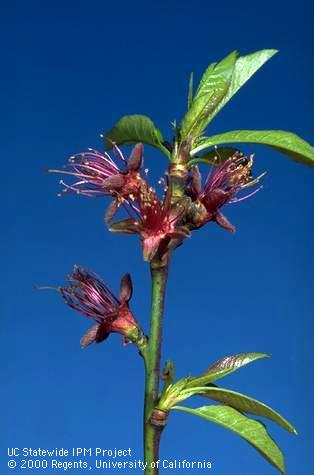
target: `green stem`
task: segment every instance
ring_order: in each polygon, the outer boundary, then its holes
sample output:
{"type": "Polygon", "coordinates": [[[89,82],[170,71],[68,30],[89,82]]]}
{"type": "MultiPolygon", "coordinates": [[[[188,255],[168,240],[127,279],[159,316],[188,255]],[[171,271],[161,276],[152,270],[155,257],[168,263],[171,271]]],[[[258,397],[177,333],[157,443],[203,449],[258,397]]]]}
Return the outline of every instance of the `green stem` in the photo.
{"type": "Polygon", "coordinates": [[[158,475],[158,467],[154,466],[159,457],[159,445],[161,432],[161,428],[151,424],[150,418],[153,410],[158,402],[160,371],[161,342],[162,338],[162,324],[168,269],[168,263],[163,262],[156,258],[151,262],[152,294],[151,323],[149,340],[144,354],[145,368],[146,372],[145,391],[144,420],[144,457],[147,464],[145,472],[146,475],[158,475]]]}
{"type": "MultiPolygon", "coordinates": [[[[145,364],[145,393],[144,416],[144,459],[147,465],[145,471],[145,475],[158,475],[159,470],[155,462],[159,460],[159,446],[162,427],[166,422],[167,414],[157,414],[160,423],[162,417],[165,417],[164,424],[152,424],[151,420],[152,412],[158,403],[160,374],[160,363],[162,336],[162,324],[169,260],[169,253],[161,259],[155,257],[150,266],[152,281],[152,302],[150,334],[148,344],[143,353],[145,364]]],[[[189,151],[184,148],[174,157],[168,170],[169,180],[169,187],[174,200],[183,196],[185,184],[188,174],[188,170],[186,163],[189,158],[189,151]]]]}

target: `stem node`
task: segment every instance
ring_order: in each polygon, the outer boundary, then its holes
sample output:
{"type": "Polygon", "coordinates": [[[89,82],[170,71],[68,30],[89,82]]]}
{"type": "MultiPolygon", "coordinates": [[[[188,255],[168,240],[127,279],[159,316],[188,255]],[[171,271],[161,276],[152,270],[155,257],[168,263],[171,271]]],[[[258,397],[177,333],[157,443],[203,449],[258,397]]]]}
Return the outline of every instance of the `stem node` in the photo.
{"type": "Polygon", "coordinates": [[[155,408],[152,413],[150,420],[150,424],[158,428],[163,428],[166,426],[168,419],[169,412],[167,411],[165,411],[155,408]]]}

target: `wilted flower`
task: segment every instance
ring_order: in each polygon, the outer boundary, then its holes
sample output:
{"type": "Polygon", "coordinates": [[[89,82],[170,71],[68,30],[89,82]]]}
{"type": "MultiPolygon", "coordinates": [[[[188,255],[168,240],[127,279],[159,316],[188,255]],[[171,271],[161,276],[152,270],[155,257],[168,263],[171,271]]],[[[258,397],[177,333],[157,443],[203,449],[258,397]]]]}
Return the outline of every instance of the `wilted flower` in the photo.
{"type": "Polygon", "coordinates": [[[113,143],[113,149],[117,157],[122,163],[122,168],[118,167],[107,152],[102,153],[92,149],[87,152],[71,156],[64,170],[60,170],[50,169],[49,172],[66,174],[74,177],[78,180],[72,184],[68,184],[61,180],[60,183],[65,187],[63,192],[69,191],[86,196],[91,197],[114,196],[121,199],[129,198],[130,196],[138,194],[141,186],[142,179],[140,175],[140,171],[143,159],[143,148],[142,144],[137,144],[132,151],[129,160],[125,159],[120,149],[113,143]]]}
{"type": "Polygon", "coordinates": [[[125,274],[121,281],[119,298],[118,300],[106,284],[95,274],[75,265],[73,270],[68,277],[68,285],[59,289],[67,304],[87,317],[92,319],[97,323],[81,338],[81,346],[85,347],[93,343],[98,343],[106,339],[110,333],[116,332],[122,334],[125,341],[138,342],[143,336],[139,326],[130,309],[128,303],[132,295],[132,282],[129,274],[125,274]]]}
{"type": "Polygon", "coordinates": [[[114,232],[118,232],[130,234],[140,234],[143,250],[144,260],[150,261],[155,257],[157,253],[161,256],[165,254],[169,249],[170,240],[176,240],[178,245],[184,238],[190,235],[189,230],[185,227],[178,224],[179,221],[185,210],[183,206],[178,201],[174,206],[171,202],[171,196],[169,190],[162,202],[151,187],[140,194],[137,200],[139,207],[129,202],[129,210],[136,216],[112,224],[109,229],[114,232]]]}
{"type": "Polygon", "coordinates": [[[198,167],[194,167],[192,172],[193,174],[191,184],[187,191],[192,199],[192,204],[189,211],[189,218],[191,229],[197,229],[212,220],[217,222],[221,226],[231,232],[235,232],[235,228],[221,212],[220,210],[224,205],[241,201],[255,194],[261,187],[246,195],[239,198],[238,195],[241,191],[258,183],[265,173],[254,179],[251,172],[253,161],[253,155],[247,160],[245,156],[239,152],[237,152],[220,165],[210,171],[207,177],[204,188],[202,188],[202,182],[200,173],[198,167]]]}

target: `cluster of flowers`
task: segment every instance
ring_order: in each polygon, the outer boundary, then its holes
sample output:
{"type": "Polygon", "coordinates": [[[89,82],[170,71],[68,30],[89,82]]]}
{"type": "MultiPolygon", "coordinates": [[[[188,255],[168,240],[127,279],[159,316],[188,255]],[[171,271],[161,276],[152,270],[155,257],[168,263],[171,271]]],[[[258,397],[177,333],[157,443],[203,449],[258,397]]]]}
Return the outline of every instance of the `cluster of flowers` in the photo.
{"type": "Polygon", "coordinates": [[[257,192],[259,188],[239,199],[237,195],[244,189],[256,184],[261,177],[253,180],[251,172],[253,161],[253,155],[248,160],[241,152],[236,152],[221,164],[211,169],[203,186],[200,172],[197,166],[192,167],[192,175],[186,184],[186,196],[181,200],[172,200],[171,189],[166,186],[164,198],[160,200],[156,192],[149,184],[146,176],[142,173],[143,157],[143,144],[137,144],[132,151],[128,161],[117,146],[113,144],[113,151],[122,164],[119,168],[109,155],[93,150],[71,157],[65,170],[48,170],[52,172],[62,173],[76,177],[77,181],[70,185],[61,180],[64,187],[63,192],[72,192],[90,197],[99,197],[110,196],[114,198],[106,213],[105,220],[111,231],[140,235],[145,260],[150,261],[157,255],[161,256],[173,247],[173,240],[177,246],[184,238],[190,236],[191,230],[200,228],[210,221],[214,221],[229,231],[234,232],[235,228],[221,212],[221,208],[227,204],[243,200],[257,192]],[[114,223],[110,223],[121,205],[128,214],[128,218],[114,223]]]}
{"type": "MultiPolygon", "coordinates": [[[[105,220],[111,231],[139,235],[143,250],[144,259],[150,261],[156,257],[162,258],[182,243],[185,238],[190,236],[192,230],[198,229],[211,221],[234,233],[235,228],[221,212],[221,208],[227,204],[241,201],[256,193],[259,188],[244,196],[237,197],[241,191],[258,183],[260,177],[252,179],[253,155],[248,160],[241,152],[236,152],[226,160],[209,171],[204,186],[198,166],[194,166],[187,180],[184,197],[177,199],[172,196],[171,188],[166,182],[163,199],[159,198],[156,192],[149,184],[146,175],[143,171],[143,144],[137,144],[133,149],[127,161],[119,148],[113,143],[114,154],[121,163],[120,167],[114,162],[108,153],[101,153],[91,149],[87,152],[70,157],[65,169],[48,171],[74,176],[76,180],[73,184],[68,184],[61,180],[65,192],[70,192],[89,197],[98,197],[111,196],[113,200],[106,213],[105,220]],[[111,222],[121,206],[129,217],[115,222],[111,222]]],[[[93,342],[97,343],[105,339],[111,332],[120,332],[126,340],[135,342],[142,338],[142,333],[128,305],[132,292],[131,278],[128,273],[122,280],[121,285],[120,299],[116,298],[103,281],[94,274],[76,267],[69,277],[69,286],[59,289],[69,305],[97,322],[81,340],[82,346],[86,346],[93,342]]]]}

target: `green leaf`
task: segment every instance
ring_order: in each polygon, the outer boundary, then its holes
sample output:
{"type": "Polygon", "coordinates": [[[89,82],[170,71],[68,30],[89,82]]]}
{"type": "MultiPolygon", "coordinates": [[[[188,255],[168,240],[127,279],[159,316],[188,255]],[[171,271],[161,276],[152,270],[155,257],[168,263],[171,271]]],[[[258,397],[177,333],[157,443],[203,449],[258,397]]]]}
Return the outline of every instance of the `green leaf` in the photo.
{"type": "Polygon", "coordinates": [[[105,149],[112,149],[112,142],[116,143],[117,145],[130,144],[141,142],[151,145],[161,151],[168,157],[171,155],[163,144],[164,140],[161,131],[157,128],[149,117],[142,115],[128,115],[121,118],[105,135],[105,149]]]}
{"type": "Polygon", "coordinates": [[[262,456],[282,473],[285,473],[285,467],[283,455],[278,447],[269,435],[261,422],[251,419],[245,416],[232,407],[216,405],[209,406],[205,406],[194,409],[181,406],[174,406],[173,409],[189,413],[215,423],[237,434],[251,444],[262,456]]]}
{"type": "Polygon", "coordinates": [[[196,377],[190,376],[180,379],[175,383],[168,386],[161,394],[158,406],[160,410],[168,410],[177,403],[187,398],[196,394],[198,390],[197,388],[202,387],[215,381],[258,359],[268,357],[268,355],[261,353],[244,353],[225,357],[216,362],[211,366],[201,375],[196,377]]]}
{"type": "Polygon", "coordinates": [[[193,100],[189,109],[183,118],[181,124],[181,137],[183,141],[189,137],[195,137],[204,131],[217,107],[227,93],[230,84],[235,63],[238,54],[235,50],[220,62],[209,65],[202,77],[193,100]]]}
{"type": "MultiPolygon", "coordinates": [[[[248,413],[268,418],[281,426],[288,431],[297,435],[296,429],[284,418],[278,413],[268,406],[261,402],[246,395],[223,388],[215,387],[208,387],[204,387],[194,388],[194,395],[201,395],[207,398],[220,402],[233,408],[241,412],[248,413]]],[[[186,391],[189,398],[191,390],[183,390],[181,394],[183,397],[186,391]]]]}
{"type": "Polygon", "coordinates": [[[238,354],[231,356],[227,356],[221,359],[216,362],[206,370],[207,371],[200,376],[190,378],[185,388],[189,388],[197,386],[203,386],[218,380],[239,369],[242,367],[259,359],[269,357],[269,355],[261,353],[251,352],[253,353],[244,353],[238,354]]]}
{"type": "Polygon", "coordinates": [[[238,148],[230,147],[226,147],[222,146],[224,147],[216,147],[216,148],[205,153],[189,161],[189,166],[190,166],[197,163],[203,163],[213,165],[217,165],[223,162],[240,150],[236,149],[238,148]]]}
{"type": "Polygon", "coordinates": [[[187,109],[189,110],[191,106],[193,99],[193,76],[194,78],[193,71],[190,75],[189,83],[188,98],[188,107],[187,109]]]}
{"type": "Polygon", "coordinates": [[[197,394],[197,390],[194,389],[194,387],[186,389],[190,378],[186,377],[179,380],[175,383],[165,386],[160,396],[157,408],[164,411],[169,411],[173,406],[186,399],[196,394],[197,394]]]}
{"type": "Polygon", "coordinates": [[[239,411],[265,417],[275,422],[291,433],[297,434],[296,429],[284,418],[278,413],[263,403],[257,400],[243,394],[223,388],[212,386],[197,386],[189,387],[189,378],[186,378],[179,381],[170,388],[165,395],[162,395],[160,402],[161,404],[160,409],[168,411],[175,405],[193,396],[198,395],[223,403],[239,411]]]}
{"type": "Polygon", "coordinates": [[[267,145],[274,149],[287,155],[299,162],[310,166],[314,166],[314,148],[307,142],[296,135],[290,132],[278,130],[237,130],[216,135],[211,137],[205,138],[192,150],[191,155],[194,155],[200,151],[219,144],[232,143],[254,143],[267,145]]]}
{"type": "Polygon", "coordinates": [[[261,50],[245,56],[239,57],[236,62],[234,68],[230,86],[227,93],[220,103],[217,107],[212,117],[212,119],[237,92],[256,72],[259,69],[270,59],[275,55],[278,51],[274,49],[267,49],[265,50],[261,50]]]}

